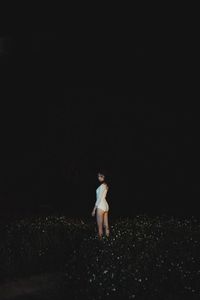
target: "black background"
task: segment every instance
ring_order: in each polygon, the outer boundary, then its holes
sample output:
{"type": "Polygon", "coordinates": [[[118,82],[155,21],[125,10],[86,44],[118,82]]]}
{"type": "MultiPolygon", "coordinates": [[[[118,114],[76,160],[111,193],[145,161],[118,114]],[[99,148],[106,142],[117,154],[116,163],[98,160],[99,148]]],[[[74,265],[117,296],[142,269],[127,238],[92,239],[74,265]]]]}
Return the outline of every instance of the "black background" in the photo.
{"type": "Polygon", "coordinates": [[[124,215],[131,216],[139,212],[155,214],[161,213],[182,214],[198,214],[197,210],[199,198],[197,113],[190,105],[178,104],[176,95],[166,96],[163,90],[158,99],[149,92],[145,93],[145,81],[141,79],[145,68],[144,59],[146,55],[144,47],[135,45],[133,54],[140,80],[140,89],[136,91],[129,82],[126,87],[109,85],[110,82],[95,84],[86,81],[79,84],[78,80],[71,84],[75,75],[85,78],[88,60],[77,49],[81,43],[75,46],[62,32],[39,30],[6,33],[1,39],[1,61],[5,68],[5,82],[2,87],[1,112],[1,142],[0,195],[2,210],[39,212],[43,210],[60,211],[72,216],[90,216],[95,202],[95,190],[98,184],[96,175],[100,167],[107,170],[110,187],[108,198],[111,214],[116,215],[124,215]]]}

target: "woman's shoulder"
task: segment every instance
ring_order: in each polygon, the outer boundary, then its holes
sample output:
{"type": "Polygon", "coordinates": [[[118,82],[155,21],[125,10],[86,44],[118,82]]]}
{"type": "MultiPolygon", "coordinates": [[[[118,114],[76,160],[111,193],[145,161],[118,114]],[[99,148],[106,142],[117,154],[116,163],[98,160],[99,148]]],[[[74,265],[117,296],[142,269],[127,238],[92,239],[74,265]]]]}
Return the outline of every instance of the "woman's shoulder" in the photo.
{"type": "Polygon", "coordinates": [[[109,188],[108,184],[104,182],[103,184],[102,182],[102,186],[104,186],[107,190],[109,188]]]}

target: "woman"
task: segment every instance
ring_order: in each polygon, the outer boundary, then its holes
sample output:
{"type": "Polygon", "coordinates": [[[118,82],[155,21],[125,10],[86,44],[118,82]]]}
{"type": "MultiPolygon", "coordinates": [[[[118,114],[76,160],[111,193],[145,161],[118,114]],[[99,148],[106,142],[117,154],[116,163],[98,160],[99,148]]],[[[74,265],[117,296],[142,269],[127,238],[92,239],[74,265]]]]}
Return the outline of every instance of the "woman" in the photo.
{"type": "Polygon", "coordinates": [[[103,231],[103,227],[105,229],[106,235],[108,238],[110,232],[108,222],[108,216],[109,206],[105,198],[108,190],[108,186],[106,182],[105,181],[105,173],[99,172],[98,175],[98,179],[101,183],[99,187],[96,190],[96,200],[94,208],[92,212],[92,216],[95,216],[95,211],[96,213],[96,217],[97,221],[98,231],[99,240],[102,240],[103,231]]]}

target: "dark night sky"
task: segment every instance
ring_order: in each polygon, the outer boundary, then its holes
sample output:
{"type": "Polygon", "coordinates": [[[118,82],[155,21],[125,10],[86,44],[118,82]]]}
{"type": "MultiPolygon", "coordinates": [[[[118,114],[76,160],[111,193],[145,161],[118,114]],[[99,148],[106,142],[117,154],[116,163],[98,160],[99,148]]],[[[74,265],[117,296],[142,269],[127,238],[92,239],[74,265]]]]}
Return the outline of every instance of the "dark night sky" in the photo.
{"type": "MultiPolygon", "coordinates": [[[[160,95],[160,101],[155,101],[149,96],[144,97],[144,90],[137,94],[130,88],[126,89],[112,88],[108,86],[103,88],[71,88],[66,76],[69,60],[71,68],[74,62],[69,59],[72,49],[68,55],[68,59],[64,60],[64,54],[70,45],[61,43],[55,31],[49,32],[34,31],[24,36],[19,34],[8,35],[1,38],[1,58],[10,74],[3,90],[4,99],[1,103],[1,149],[0,188],[1,206],[14,209],[31,209],[36,211],[44,205],[51,205],[54,210],[63,210],[70,215],[90,215],[95,201],[95,190],[97,186],[96,173],[100,167],[106,168],[109,174],[110,190],[108,197],[112,213],[116,215],[131,215],[139,212],[156,213],[160,212],[178,214],[196,213],[199,191],[199,184],[195,166],[198,165],[198,155],[195,110],[184,105],[180,106],[160,95]],[[59,64],[64,61],[64,68],[59,64]]],[[[135,48],[135,59],[144,70],[144,49],[140,46],[135,48]]]]}

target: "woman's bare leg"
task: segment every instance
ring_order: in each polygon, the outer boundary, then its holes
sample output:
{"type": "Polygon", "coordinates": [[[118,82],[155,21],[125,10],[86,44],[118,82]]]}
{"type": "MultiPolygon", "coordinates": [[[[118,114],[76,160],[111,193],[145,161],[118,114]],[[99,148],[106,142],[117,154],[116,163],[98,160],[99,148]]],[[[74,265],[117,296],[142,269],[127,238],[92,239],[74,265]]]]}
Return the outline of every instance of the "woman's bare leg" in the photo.
{"type": "Polygon", "coordinates": [[[109,237],[110,232],[109,228],[108,219],[108,212],[104,212],[103,219],[103,225],[105,229],[106,232],[106,236],[109,237]]]}
{"type": "Polygon", "coordinates": [[[97,221],[98,231],[98,235],[100,240],[102,239],[103,231],[103,217],[104,211],[99,208],[97,208],[97,215],[96,213],[97,217],[97,221]]]}

